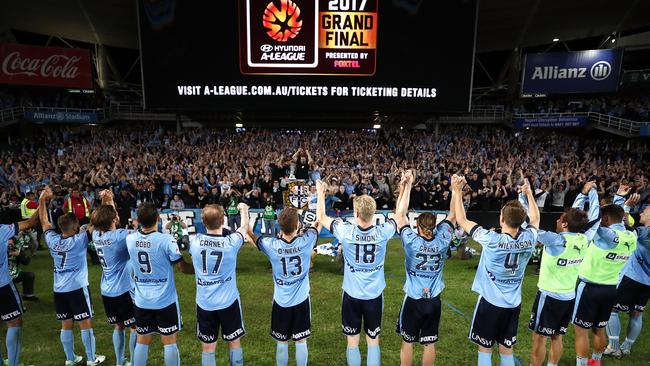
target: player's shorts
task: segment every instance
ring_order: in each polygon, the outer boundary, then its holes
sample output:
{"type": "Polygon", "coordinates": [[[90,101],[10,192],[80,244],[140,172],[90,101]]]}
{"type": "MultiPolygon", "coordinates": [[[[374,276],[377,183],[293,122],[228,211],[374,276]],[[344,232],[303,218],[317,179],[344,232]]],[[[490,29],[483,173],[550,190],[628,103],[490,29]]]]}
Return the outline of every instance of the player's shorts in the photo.
{"type": "Polygon", "coordinates": [[[469,339],[476,344],[482,347],[491,348],[496,343],[508,348],[512,348],[517,343],[517,332],[520,310],[521,306],[510,308],[504,308],[493,305],[483,298],[479,297],[474,313],[471,327],[469,333],[469,339]]]}
{"type": "Polygon", "coordinates": [[[397,322],[396,332],[401,335],[404,341],[408,343],[413,343],[418,342],[422,344],[432,344],[438,341],[438,332],[441,315],[441,304],[440,295],[430,299],[413,299],[407,296],[404,299],[397,322]]]}
{"type": "Polygon", "coordinates": [[[20,318],[23,314],[23,306],[21,298],[13,282],[11,282],[6,285],[0,288],[0,299],[2,299],[0,302],[0,320],[7,322],[20,318]]]}
{"type": "Polygon", "coordinates": [[[217,341],[219,331],[221,328],[222,338],[224,341],[231,342],[243,337],[246,333],[242,318],[241,306],[238,298],[229,306],[223,309],[211,311],[205,310],[197,305],[197,338],[204,343],[213,343],[217,341]]]}
{"type": "Polygon", "coordinates": [[[278,341],[285,342],[290,340],[297,341],[307,338],[311,335],[311,305],[309,297],[304,301],[297,305],[289,307],[283,307],[279,305],[274,301],[272,308],[271,330],[270,331],[271,337],[278,341]]]}
{"type": "Polygon", "coordinates": [[[374,339],[380,335],[381,331],[381,325],[383,309],[383,294],[374,299],[364,300],[353,298],[344,291],[342,302],[342,330],[344,335],[351,336],[360,334],[362,323],[363,320],[364,331],[370,338],[374,339]]]}
{"type": "Polygon", "coordinates": [[[54,300],[57,320],[67,320],[71,319],[75,321],[81,321],[92,318],[94,314],[92,304],[89,287],[85,287],[69,292],[54,292],[54,300]]]}
{"type": "Polygon", "coordinates": [[[532,309],[529,324],[529,329],[540,335],[549,337],[557,334],[562,335],[566,334],[568,329],[568,324],[570,323],[574,307],[575,299],[567,300],[559,300],[538,291],[532,309]]]}
{"type": "Polygon", "coordinates": [[[130,292],[125,292],[125,293],[116,297],[113,297],[102,295],[104,307],[109,324],[115,325],[116,324],[123,324],[125,327],[129,327],[135,324],[134,309],[134,304],[130,292]]]}
{"type": "Polygon", "coordinates": [[[141,335],[145,335],[153,333],[157,333],[163,336],[167,336],[172,335],[181,330],[182,326],[178,303],[175,302],[164,308],[160,309],[143,309],[134,304],[134,310],[136,329],[137,333],[141,335]]]}
{"type": "Polygon", "coordinates": [[[576,300],[572,316],[573,324],[585,329],[600,328],[606,327],[608,321],[613,307],[616,302],[616,285],[601,285],[579,281],[576,291],[576,300]]]}
{"type": "Polygon", "coordinates": [[[617,297],[614,309],[623,312],[628,313],[632,311],[643,312],[646,305],[650,297],[650,286],[638,282],[626,276],[624,276],[617,288],[617,297]]]}

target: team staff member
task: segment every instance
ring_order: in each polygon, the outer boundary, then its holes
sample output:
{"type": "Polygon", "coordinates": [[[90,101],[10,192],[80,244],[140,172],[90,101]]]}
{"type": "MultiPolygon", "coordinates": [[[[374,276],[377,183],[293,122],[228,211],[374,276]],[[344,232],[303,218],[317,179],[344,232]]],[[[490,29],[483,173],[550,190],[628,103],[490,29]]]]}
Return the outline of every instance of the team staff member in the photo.
{"type": "Polygon", "coordinates": [[[455,222],[455,216],[452,210],[447,218],[436,227],[436,219],[434,214],[426,212],[419,215],[417,219],[417,233],[411,229],[407,216],[411,189],[414,179],[412,170],[403,175],[400,190],[399,200],[396,205],[395,220],[402,240],[405,256],[406,280],[404,286],[405,296],[397,323],[397,333],[401,335],[403,339],[400,355],[401,366],[411,366],[413,361],[413,343],[418,342],[424,346],[422,362],[422,366],[433,366],[435,359],[435,344],[438,340],[438,331],[441,314],[441,305],[440,294],[444,288],[443,270],[448,250],[452,240],[455,222]]]}
{"type": "Polygon", "coordinates": [[[269,259],[272,267],[274,282],[274,290],[271,326],[271,337],[277,341],[276,352],[276,366],[288,366],[288,341],[294,341],[296,346],[295,357],[297,366],[306,366],[308,361],[308,354],[307,339],[311,334],[311,311],[309,273],[310,263],[312,259],[312,252],[317,242],[320,229],[320,224],[307,229],[303,235],[299,235],[300,227],[300,217],[296,208],[285,208],[278,217],[278,223],[280,227],[280,237],[256,237],[249,227],[248,234],[255,242],[259,250],[263,252],[269,259]]]}
{"type": "MultiPolygon", "coordinates": [[[[22,334],[22,322],[23,308],[20,296],[14,284],[13,284],[8,265],[9,240],[21,232],[35,227],[38,223],[38,214],[34,214],[27,220],[18,222],[13,224],[5,225],[0,225],[0,300],[0,317],[7,325],[6,341],[8,357],[8,366],[18,366],[20,363],[20,358],[22,334]]],[[[3,359],[0,354],[0,361],[3,359]]]]}
{"type": "Polygon", "coordinates": [[[223,229],[224,217],[224,210],[222,206],[214,204],[206,205],[201,212],[201,219],[207,230],[206,234],[199,233],[192,238],[189,245],[189,252],[192,257],[196,279],[196,291],[197,337],[202,343],[201,366],[216,366],[216,353],[218,335],[221,328],[222,339],[228,343],[230,360],[230,365],[235,366],[244,365],[243,352],[240,340],[246,333],[242,316],[241,302],[236,280],[237,255],[244,242],[244,237],[249,227],[248,206],[240,202],[238,208],[242,213],[242,225],[236,232],[229,234],[223,229]]]}
{"type": "MultiPolygon", "coordinates": [[[[637,248],[623,270],[624,275],[617,288],[617,300],[609,319],[606,330],[609,337],[609,345],[604,354],[616,357],[628,356],[631,352],[631,348],[641,331],[643,323],[642,316],[644,310],[650,296],[650,206],[647,206],[640,215],[640,223],[644,226],[635,228],[638,236],[637,243],[637,248]],[[625,341],[620,345],[619,338],[621,328],[619,316],[620,312],[629,314],[629,321],[625,341]]],[[[623,205],[626,212],[639,202],[640,196],[635,194],[623,205]]],[[[621,196],[616,196],[613,202],[620,205],[625,199],[621,196]]],[[[629,191],[626,186],[625,191],[629,191]]]]}
{"type": "MultiPolygon", "coordinates": [[[[540,231],[538,239],[544,246],[538,283],[538,290],[530,316],[529,328],[532,332],[531,366],[541,366],[546,356],[546,348],[547,338],[551,338],[551,343],[547,366],[558,366],[563,350],[563,336],[567,332],[575,301],[575,285],[578,278],[578,269],[584,258],[588,244],[595,233],[593,226],[584,235],[583,232],[588,223],[598,219],[598,195],[595,189],[595,182],[588,182],[584,187],[582,192],[576,199],[572,208],[563,213],[556,222],[556,233],[548,231],[540,231]],[[585,198],[589,196],[589,218],[583,210],[585,198]]],[[[529,201],[520,193],[520,201],[526,207],[529,201]]]]}
{"type": "Polygon", "coordinates": [[[88,201],[84,196],[80,194],[80,188],[76,188],[71,191],[70,196],[65,199],[63,208],[65,213],[73,213],[81,225],[86,224],[90,222],[90,215],[91,207],[88,201]]]}
{"type": "Polygon", "coordinates": [[[327,216],[325,206],[327,186],[323,181],[316,182],[318,196],[317,219],[323,227],[329,227],[330,231],[342,245],[345,260],[344,271],[342,309],[342,330],[347,339],[347,362],[349,366],[361,366],[361,356],[358,348],[362,323],[363,323],[368,346],[367,353],[367,366],[378,366],[381,362],[379,342],[383,309],[383,291],[386,286],[384,274],[384,264],[388,241],[396,234],[396,223],[391,219],[382,224],[375,226],[373,220],[376,209],[376,201],[366,194],[354,198],[353,206],[356,225],[347,221],[335,220],[327,216]]]}
{"type": "Polygon", "coordinates": [[[95,354],[95,338],[92,326],[92,318],[94,314],[91,301],[88,279],[88,273],[86,259],[86,251],[92,235],[89,231],[79,232],[79,223],[76,217],[70,213],[62,215],[58,220],[58,224],[61,234],[56,233],[52,228],[47,213],[47,201],[53,197],[51,189],[47,186],[41,194],[39,206],[39,216],[47,245],[54,262],[54,296],[57,319],[61,321],[62,327],[60,337],[66,357],[66,365],[77,365],[83,358],[74,354],[74,339],[73,332],[74,322],[78,322],[81,329],[81,336],[86,352],[88,366],[100,365],[107,357],[95,354]]]}
{"type": "MultiPolygon", "coordinates": [[[[600,208],[601,218],[593,241],[587,249],[585,258],[579,269],[579,282],[576,289],[576,299],[573,316],[573,322],[576,334],[575,339],[576,361],[577,366],[599,366],[607,343],[605,328],[616,300],[616,286],[619,281],[619,274],[638,245],[636,233],[627,231],[623,223],[625,212],[619,205],[610,204],[600,208]],[[589,336],[590,330],[594,335],[594,345],[591,359],[589,359],[589,336]]],[[[618,195],[622,194],[619,187],[618,195]]]]}
{"type": "Polygon", "coordinates": [[[517,341],[517,330],[521,304],[521,295],[524,273],[537,241],[540,218],[539,212],[527,178],[521,188],[530,203],[528,213],[519,201],[510,201],[502,208],[500,216],[501,233],[487,230],[467,219],[462,200],[463,188],[466,183],[464,178],[454,175],[452,179],[452,205],[458,224],[483,247],[472,290],[479,294],[469,335],[470,340],[478,345],[478,366],[491,365],[491,355],[494,344],[498,344],[502,366],[514,366],[513,347],[517,341]],[[523,227],[527,215],[529,219],[529,225],[523,227]]]}

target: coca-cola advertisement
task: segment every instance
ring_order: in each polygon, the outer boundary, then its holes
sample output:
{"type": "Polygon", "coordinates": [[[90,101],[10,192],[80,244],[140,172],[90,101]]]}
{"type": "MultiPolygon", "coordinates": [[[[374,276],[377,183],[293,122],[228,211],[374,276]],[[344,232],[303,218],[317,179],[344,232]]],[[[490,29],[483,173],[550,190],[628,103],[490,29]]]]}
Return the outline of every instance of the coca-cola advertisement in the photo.
{"type": "Polygon", "coordinates": [[[14,44],[0,44],[0,84],[34,85],[60,87],[92,88],[92,79],[90,55],[88,50],[69,48],[62,48],[31,46],[14,44]]]}

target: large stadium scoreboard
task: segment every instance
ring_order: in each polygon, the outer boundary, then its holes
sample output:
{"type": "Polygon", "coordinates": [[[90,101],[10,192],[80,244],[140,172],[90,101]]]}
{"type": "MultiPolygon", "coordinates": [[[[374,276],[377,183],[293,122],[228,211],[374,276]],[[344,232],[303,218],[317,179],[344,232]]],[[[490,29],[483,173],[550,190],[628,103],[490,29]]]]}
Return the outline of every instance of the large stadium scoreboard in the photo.
{"type": "Polygon", "coordinates": [[[335,106],[337,110],[414,112],[467,111],[470,104],[477,10],[477,0],[428,1],[418,0],[233,0],[198,2],[163,1],[153,2],[139,1],[139,21],[145,102],[148,109],[278,110],[297,111],[327,110],[335,106]]]}

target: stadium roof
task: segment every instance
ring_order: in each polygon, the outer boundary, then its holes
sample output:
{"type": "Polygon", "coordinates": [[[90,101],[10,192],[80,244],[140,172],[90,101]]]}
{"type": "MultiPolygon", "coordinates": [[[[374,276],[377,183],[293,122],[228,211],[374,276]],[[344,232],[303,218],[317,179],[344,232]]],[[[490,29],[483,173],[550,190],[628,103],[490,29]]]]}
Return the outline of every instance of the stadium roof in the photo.
{"type": "MultiPolygon", "coordinates": [[[[493,51],[548,44],[555,38],[563,40],[573,40],[650,27],[650,1],[643,0],[480,0],[477,45],[477,51],[493,51]]],[[[138,49],[136,11],[135,0],[38,0],[22,1],[14,0],[4,2],[0,17],[0,32],[10,29],[55,36],[67,39],[110,46],[138,49]]],[[[146,0],[164,7],[166,3],[173,0],[146,0]]],[[[413,2],[428,0],[408,0],[413,2]]]]}

